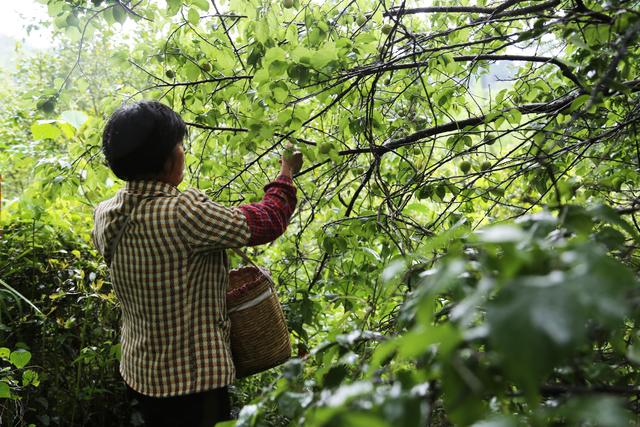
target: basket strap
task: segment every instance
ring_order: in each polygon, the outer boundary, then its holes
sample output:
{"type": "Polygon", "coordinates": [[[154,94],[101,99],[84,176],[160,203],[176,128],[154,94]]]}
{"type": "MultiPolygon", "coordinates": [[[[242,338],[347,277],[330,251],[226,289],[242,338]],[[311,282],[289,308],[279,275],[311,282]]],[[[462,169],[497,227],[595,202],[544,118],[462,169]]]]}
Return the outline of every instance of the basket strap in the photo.
{"type": "Polygon", "coordinates": [[[261,267],[259,267],[247,256],[245,252],[237,248],[232,248],[232,251],[242,258],[244,262],[245,262],[259,269],[261,267]]]}
{"type": "Polygon", "coordinates": [[[232,308],[228,310],[228,313],[231,313],[246,309],[254,306],[269,298],[273,294],[273,290],[270,286],[269,288],[259,295],[251,300],[232,308]]]}
{"type": "Polygon", "coordinates": [[[268,272],[266,272],[264,268],[261,267],[256,264],[247,256],[245,252],[237,248],[231,248],[234,253],[235,253],[242,258],[244,262],[251,265],[260,271],[260,272],[267,280],[272,287],[276,285],[272,278],[268,272]]]}

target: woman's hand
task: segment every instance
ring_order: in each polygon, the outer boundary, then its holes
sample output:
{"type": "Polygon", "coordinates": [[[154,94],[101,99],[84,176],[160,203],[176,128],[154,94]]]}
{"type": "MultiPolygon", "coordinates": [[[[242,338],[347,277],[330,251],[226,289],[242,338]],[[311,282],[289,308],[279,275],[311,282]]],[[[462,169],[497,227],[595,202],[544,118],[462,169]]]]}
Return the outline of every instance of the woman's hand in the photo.
{"type": "Polygon", "coordinates": [[[292,177],[298,173],[301,169],[303,162],[303,157],[301,152],[293,149],[293,147],[288,146],[285,150],[281,160],[281,174],[286,175],[292,177]]]}

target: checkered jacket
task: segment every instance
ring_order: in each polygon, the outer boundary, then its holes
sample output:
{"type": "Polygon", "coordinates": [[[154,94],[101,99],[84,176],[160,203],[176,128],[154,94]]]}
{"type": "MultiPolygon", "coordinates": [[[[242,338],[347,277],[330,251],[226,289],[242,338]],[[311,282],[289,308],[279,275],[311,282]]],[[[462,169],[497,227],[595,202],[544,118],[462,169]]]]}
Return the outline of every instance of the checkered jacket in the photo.
{"type": "Polygon", "coordinates": [[[183,192],[168,184],[156,181],[130,181],[114,197],[99,204],[94,213],[94,229],[92,235],[94,243],[109,265],[113,287],[122,309],[121,341],[122,345],[121,374],[128,385],[142,394],[159,397],[180,395],[209,390],[230,384],[236,378],[229,343],[229,321],[226,309],[226,295],[229,265],[225,249],[259,244],[271,241],[283,233],[295,208],[295,188],[289,178],[281,176],[265,187],[265,196],[261,202],[230,209],[214,202],[198,190],[190,189],[183,192]],[[113,243],[125,224],[124,231],[115,251],[113,243]]]}

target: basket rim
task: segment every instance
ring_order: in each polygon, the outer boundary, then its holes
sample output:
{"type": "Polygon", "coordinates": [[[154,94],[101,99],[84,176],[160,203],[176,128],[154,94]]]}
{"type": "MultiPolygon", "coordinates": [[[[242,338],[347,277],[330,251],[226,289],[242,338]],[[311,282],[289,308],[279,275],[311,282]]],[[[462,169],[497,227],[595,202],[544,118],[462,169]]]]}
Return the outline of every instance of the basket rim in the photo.
{"type": "Polygon", "coordinates": [[[250,290],[260,284],[264,282],[273,290],[273,284],[272,280],[268,274],[267,275],[267,270],[253,266],[247,266],[234,269],[229,272],[229,276],[230,275],[235,272],[238,272],[244,270],[250,270],[254,271],[258,273],[255,278],[242,285],[226,292],[226,299],[231,301],[244,295],[250,290]]]}

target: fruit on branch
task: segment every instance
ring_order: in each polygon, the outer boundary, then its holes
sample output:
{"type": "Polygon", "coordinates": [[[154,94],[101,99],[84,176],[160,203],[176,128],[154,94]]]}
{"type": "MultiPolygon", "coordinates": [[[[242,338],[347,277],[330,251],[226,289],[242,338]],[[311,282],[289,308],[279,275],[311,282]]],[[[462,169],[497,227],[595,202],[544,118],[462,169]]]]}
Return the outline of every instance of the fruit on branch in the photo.
{"type": "Polygon", "coordinates": [[[465,174],[468,173],[471,168],[471,163],[468,161],[462,161],[459,165],[460,170],[465,174]]]}
{"type": "Polygon", "coordinates": [[[79,21],[78,17],[74,14],[69,14],[66,18],[66,22],[67,26],[72,27],[79,27],[80,22],[79,21]]]}
{"type": "Polygon", "coordinates": [[[437,196],[441,199],[442,199],[446,196],[447,190],[447,186],[443,184],[439,184],[435,189],[435,192],[437,196]]]}
{"type": "Polygon", "coordinates": [[[283,152],[283,156],[284,160],[288,162],[289,161],[291,160],[295,151],[295,148],[293,144],[289,143],[285,148],[283,152]]]}
{"type": "Polygon", "coordinates": [[[493,145],[496,141],[496,135],[492,133],[487,133],[484,138],[483,142],[487,145],[493,145]]]}
{"type": "Polygon", "coordinates": [[[491,162],[487,161],[483,161],[481,165],[480,164],[480,169],[481,171],[485,171],[490,169],[492,165],[491,166],[491,162]]]}
{"type": "Polygon", "coordinates": [[[286,8],[288,9],[293,7],[294,5],[294,0],[283,0],[282,4],[284,8],[286,8]]]}
{"type": "Polygon", "coordinates": [[[51,113],[54,111],[56,104],[56,99],[52,97],[53,98],[44,99],[40,100],[36,105],[37,108],[42,111],[46,113],[51,113]]]}
{"type": "Polygon", "coordinates": [[[380,186],[377,182],[376,183],[375,181],[370,184],[370,191],[373,195],[381,197],[383,196],[383,192],[380,186]]]}
{"type": "Polygon", "coordinates": [[[324,154],[329,154],[329,152],[333,149],[333,145],[331,143],[325,142],[326,143],[321,143],[318,148],[319,153],[324,154]]]}
{"type": "Polygon", "coordinates": [[[388,34],[392,31],[393,27],[393,25],[389,24],[385,24],[382,28],[381,30],[383,34],[387,35],[388,34]]]}
{"type": "Polygon", "coordinates": [[[505,193],[505,190],[502,188],[498,186],[497,186],[489,189],[489,192],[494,196],[498,198],[503,197],[505,193]]]}
{"type": "Polygon", "coordinates": [[[165,71],[165,76],[168,78],[173,79],[175,76],[175,72],[173,70],[169,69],[165,71]]]}
{"type": "Polygon", "coordinates": [[[420,200],[432,197],[434,191],[432,186],[430,185],[425,185],[418,190],[417,197],[420,200]]]}
{"type": "Polygon", "coordinates": [[[210,72],[212,68],[211,64],[209,62],[205,61],[203,61],[200,65],[201,69],[206,72],[210,72]]]}
{"type": "Polygon", "coordinates": [[[358,15],[356,19],[356,21],[357,25],[361,26],[365,24],[367,21],[367,19],[365,15],[358,15]]]}

